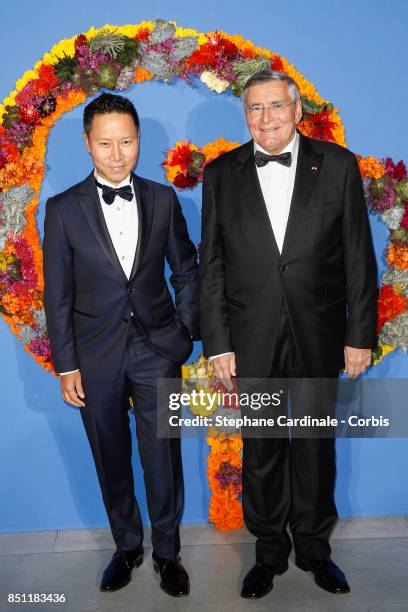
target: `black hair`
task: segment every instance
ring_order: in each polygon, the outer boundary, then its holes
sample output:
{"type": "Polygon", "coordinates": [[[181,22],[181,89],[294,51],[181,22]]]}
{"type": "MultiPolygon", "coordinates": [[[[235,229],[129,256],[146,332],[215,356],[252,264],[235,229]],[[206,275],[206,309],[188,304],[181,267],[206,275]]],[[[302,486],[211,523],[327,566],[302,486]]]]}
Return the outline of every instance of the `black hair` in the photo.
{"type": "Polygon", "coordinates": [[[130,114],[139,133],[140,124],[138,114],[132,102],[124,96],[107,93],[103,93],[85,107],[83,115],[83,125],[84,131],[88,136],[92,128],[92,122],[95,115],[100,115],[114,113],[130,114]]]}

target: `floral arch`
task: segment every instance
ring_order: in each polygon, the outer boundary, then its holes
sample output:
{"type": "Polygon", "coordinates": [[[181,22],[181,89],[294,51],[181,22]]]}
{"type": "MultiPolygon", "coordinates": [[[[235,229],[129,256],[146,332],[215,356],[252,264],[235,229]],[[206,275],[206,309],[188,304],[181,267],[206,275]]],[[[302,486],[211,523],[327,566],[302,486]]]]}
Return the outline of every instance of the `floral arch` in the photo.
{"type": "MultiPolygon", "coordinates": [[[[42,253],[35,217],[44,176],[47,139],[54,124],[61,116],[103,88],[123,91],[142,81],[154,79],[170,83],[178,78],[190,83],[199,78],[214,92],[240,95],[245,78],[259,70],[268,67],[285,72],[295,80],[301,93],[304,113],[300,128],[305,135],[346,145],[343,125],[337,108],[321,97],[314,87],[281,55],[256,46],[240,36],[218,31],[205,33],[179,27],[175,22],[156,21],[116,27],[108,25],[60,42],[17,81],[15,89],[0,105],[0,313],[25,348],[44,369],[53,371],[43,305],[42,253]]],[[[390,352],[408,346],[408,178],[403,161],[396,164],[389,158],[382,160],[357,155],[370,212],[381,216],[391,232],[387,250],[387,268],[382,277],[378,305],[379,348],[375,356],[377,362],[390,352]]],[[[240,502],[241,439],[221,434],[208,439],[211,449],[208,461],[208,475],[213,494],[210,507],[210,519],[221,529],[237,528],[243,523],[240,502]]],[[[185,140],[170,149],[163,163],[168,181],[180,189],[192,188],[201,180],[205,164],[224,152],[240,145],[220,138],[199,148],[185,140]]],[[[184,376],[210,376],[205,362],[200,359],[196,365],[184,367],[184,376]]]]}

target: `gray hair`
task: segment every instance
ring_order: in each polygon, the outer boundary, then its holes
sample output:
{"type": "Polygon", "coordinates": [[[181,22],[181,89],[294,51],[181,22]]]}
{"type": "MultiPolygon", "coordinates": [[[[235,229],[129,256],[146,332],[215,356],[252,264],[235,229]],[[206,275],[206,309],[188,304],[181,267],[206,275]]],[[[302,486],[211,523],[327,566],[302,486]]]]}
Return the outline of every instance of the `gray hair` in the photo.
{"type": "Polygon", "coordinates": [[[258,72],[249,77],[245,82],[242,93],[242,100],[245,105],[246,93],[250,87],[260,83],[264,83],[277,80],[284,81],[288,84],[289,93],[292,99],[295,103],[301,99],[299,90],[295,81],[291,77],[284,73],[279,71],[265,69],[258,72]]]}

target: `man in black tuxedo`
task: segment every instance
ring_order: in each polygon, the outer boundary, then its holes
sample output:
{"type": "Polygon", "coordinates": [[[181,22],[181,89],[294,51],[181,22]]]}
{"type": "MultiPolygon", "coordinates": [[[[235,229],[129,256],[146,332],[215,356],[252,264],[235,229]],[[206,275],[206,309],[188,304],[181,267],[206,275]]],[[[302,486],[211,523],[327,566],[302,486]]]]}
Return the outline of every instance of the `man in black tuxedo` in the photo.
{"type": "Polygon", "coordinates": [[[188,595],[190,578],[180,562],[179,526],[183,505],[183,478],[179,439],[159,438],[157,434],[156,378],[181,378],[181,365],[192,351],[192,340],[198,337],[197,252],[189,237],[185,221],[174,190],[138,176],[132,172],[138,157],[140,132],[138,115],[132,103],[122,96],[103,94],[86,106],[84,113],[84,140],[96,167],[85,180],[48,200],[46,210],[44,244],[45,311],[55,370],[61,374],[61,389],[64,400],[79,407],[94,459],[104,502],[117,549],[102,578],[101,591],[115,591],[129,582],[132,569],[143,561],[143,528],[134,490],[128,410],[130,395],[133,399],[139,452],[143,469],[152,536],[154,567],[161,577],[161,587],[172,595],[188,595]],[[170,280],[175,292],[175,307],[164,277],[165,257],[172,271],[170,280]]]}
{"type": "MultiPolygon", "coordinates": [[[[200,329],[206,356],[210,358],[216,376],[227,381],[235,375],[241,378],[337,378],[340,369],[345,366],[351,379],[363,372],[370,363],[371,351],[376,342],[376,315],[377,275],[360,174],[355,156],[345,148],[305,137],[295,129],[302,116],[301,99],[295,82],[286,75],[275,71],[262,71],[249,78],[244,87],[243,98],[246,120],[253,140],[213,161],[205,170],[203,186],[203,222],[200,254],[200,329]]],[[[256,563],[244,579],[241,595],[248,598],[262,597],[272,589],[274,576],[285,572],[292,544],[287,531],[288,523],[292,534],[298,568],[313,572],[317,585],[332,593],[345,593],[350,590],[344,574],[330,559],[329,537],[337,518],[334,500],[335,466],[334,439],[293,436],[289,438],[243,438],[243,507],[246,526],[256,537],[256,563]]]]}

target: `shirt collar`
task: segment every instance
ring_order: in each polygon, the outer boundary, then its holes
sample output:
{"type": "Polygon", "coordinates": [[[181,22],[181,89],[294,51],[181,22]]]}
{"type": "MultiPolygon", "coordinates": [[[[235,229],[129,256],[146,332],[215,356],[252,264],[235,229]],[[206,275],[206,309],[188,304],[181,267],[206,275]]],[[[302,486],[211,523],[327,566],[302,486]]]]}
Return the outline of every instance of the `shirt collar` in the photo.
{"type": "MultiPolygon", "coordinates": [[[[299,145],[299,136],[296,130],[295,133],[292,139],[288,144],[280,153],[289,152],[291,152],[293,158],[295,158],[296,157],[299,145]]],[[[254,152],[259,151],[269,155],[269,153],[258,144],[254,141],[254,152]]]]}
{"type": "Polygon", "coordinates": [[[119,184],[115,185],[111,183],[106,179],[105,179],[100,176],[95,167],[94,172],[95,179],[101,184],[113,188],[119,188],[123,186],[130,185],[128,184],[132,185],[131,176],[130,174],[122,181],[119,184]]]}

